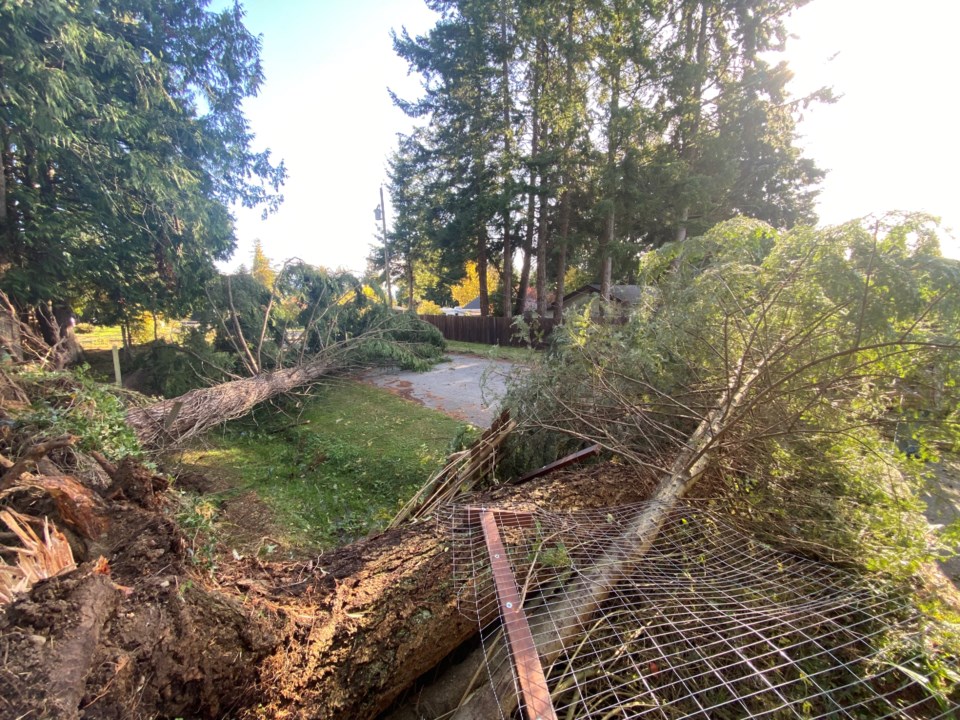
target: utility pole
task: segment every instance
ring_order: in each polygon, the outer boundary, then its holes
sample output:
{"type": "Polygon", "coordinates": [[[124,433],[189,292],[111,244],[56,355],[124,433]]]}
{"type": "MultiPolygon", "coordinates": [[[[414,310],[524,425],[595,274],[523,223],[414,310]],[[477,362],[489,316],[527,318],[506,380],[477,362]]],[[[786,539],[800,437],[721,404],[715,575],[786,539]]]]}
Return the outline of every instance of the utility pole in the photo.
{"type": "Polygon", "coordinates": [[[391,276],[390,273],[390,253],[387,235],[385,207],[383,189],[382,184],[380,187],[380,217],[382,224],[384,243],[385,267],[386,283],[388,299],[388,307],[392,309],[393,305],[391,276]]]}

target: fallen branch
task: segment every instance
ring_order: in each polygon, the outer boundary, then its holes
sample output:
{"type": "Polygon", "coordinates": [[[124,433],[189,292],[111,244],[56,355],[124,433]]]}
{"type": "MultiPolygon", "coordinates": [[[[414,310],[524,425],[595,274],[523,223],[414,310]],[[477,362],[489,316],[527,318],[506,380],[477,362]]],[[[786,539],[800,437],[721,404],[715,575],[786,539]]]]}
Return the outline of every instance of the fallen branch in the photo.
{"type": "Polygon", "coordinates": [[[60,437],[34,444],[0,477],[0,492],[12,486],[19,480],[20,476],[37,463],[50,452],[56,449],[74,445],[79,438],[71,435],[65,435],[60,437]]]}

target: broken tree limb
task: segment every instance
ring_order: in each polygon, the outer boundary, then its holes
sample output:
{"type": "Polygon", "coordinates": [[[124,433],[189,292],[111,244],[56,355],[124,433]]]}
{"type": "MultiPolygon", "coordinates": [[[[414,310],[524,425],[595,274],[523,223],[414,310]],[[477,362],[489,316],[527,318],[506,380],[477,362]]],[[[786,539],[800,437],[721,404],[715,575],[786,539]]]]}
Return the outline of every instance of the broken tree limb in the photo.
{"type": "Polygon", "coordinates": [[[14,485],[21,476],[50,452],[56,449],[74,445],[79,438],[72,435],[64,435],[59,437],[34,444],[10,467],[0,477],[0,492],[14,485]]]}

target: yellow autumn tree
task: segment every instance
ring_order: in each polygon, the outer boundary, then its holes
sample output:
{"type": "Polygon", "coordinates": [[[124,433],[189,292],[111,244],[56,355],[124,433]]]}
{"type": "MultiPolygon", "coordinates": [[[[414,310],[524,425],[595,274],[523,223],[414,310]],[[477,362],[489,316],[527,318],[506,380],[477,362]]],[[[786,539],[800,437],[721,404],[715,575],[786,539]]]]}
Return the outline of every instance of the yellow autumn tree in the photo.
{"type": "Polygon", "coordinates": [[[251,275],[262,285],[268,289],[272,288],[276,277],[276,272],[271,268],[269,259],[263,251],[261,240],[255,239],[254,244],[251,271],[251,275]]]}
{"type": "MultiPolygon", "coordinates": [[[[466,276],[458,284],[451,287],[451,295],[461,308],[479,296],[480,284],[476,261],[468,261],[465,267],[466,276]]],[[[487,272],[487,284],[488,290],[492,296],[499,281],[499,275],[495,269],[488,265],[487,272]]]]}

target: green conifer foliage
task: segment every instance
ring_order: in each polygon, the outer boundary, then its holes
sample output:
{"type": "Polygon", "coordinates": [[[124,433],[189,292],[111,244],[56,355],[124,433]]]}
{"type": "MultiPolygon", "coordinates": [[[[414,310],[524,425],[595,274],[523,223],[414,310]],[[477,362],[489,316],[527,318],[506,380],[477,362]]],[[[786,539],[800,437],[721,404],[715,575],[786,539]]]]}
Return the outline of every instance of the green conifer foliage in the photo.
{"type": "Polygon", "coordinates": [[[257,150],[240,106],[244,98],[255,94],[262,80],[259,40],[245,29],[240,5],[212,13],[204,0],[137,2],[130,0],[37,0],[0,5],[0,149],[3,171],[0,186],[0,285],[22,309],[51,301],[55,306],[84,303],[104,321],[125,320],[146,309],[184,312],[214,272],[213,261],[229,257],[235,242],[229,204],[276,207],[285,169],[257,150]]]}

